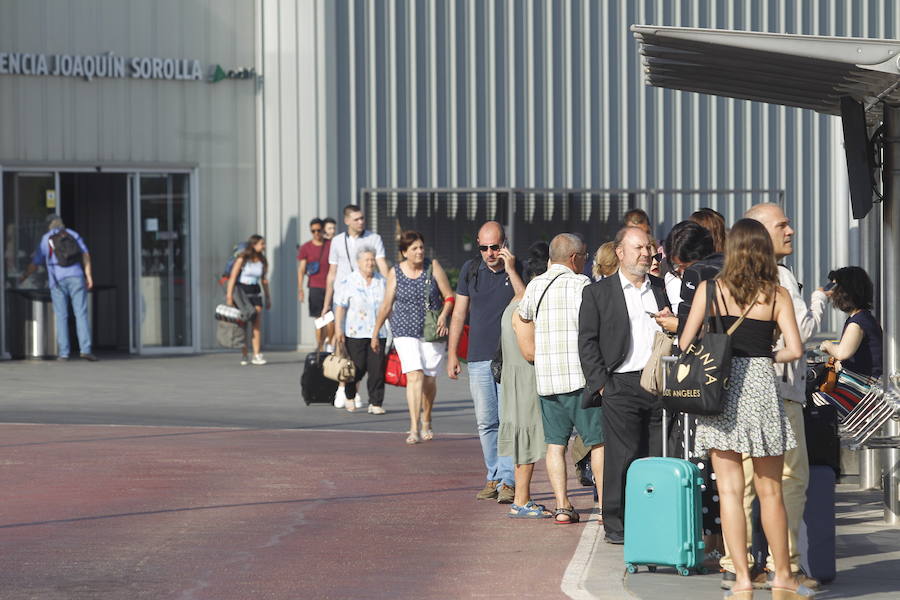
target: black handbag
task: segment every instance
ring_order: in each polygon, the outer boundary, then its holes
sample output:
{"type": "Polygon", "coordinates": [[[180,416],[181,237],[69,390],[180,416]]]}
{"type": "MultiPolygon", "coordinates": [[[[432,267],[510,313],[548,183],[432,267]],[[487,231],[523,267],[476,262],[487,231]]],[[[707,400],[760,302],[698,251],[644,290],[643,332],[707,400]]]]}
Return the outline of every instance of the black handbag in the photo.
{"type": "Polygon", "coordinates": [[[719,415],[722,411],[722,393],[727,386],[731,368],[732,348],[731,334],[739,327],[753,306],[753,302],[736,322],[726,332],[722,323],[721,316],[715,296],[716,284],[714,280],[707,282],[707,317],[700,332],[691,345],[676,361],[667,363],[662,401],[667,410],[699,415],[719,415]],[[710,331],[710,325],[714,321],[716,325],[716,332],[710,331]]]}

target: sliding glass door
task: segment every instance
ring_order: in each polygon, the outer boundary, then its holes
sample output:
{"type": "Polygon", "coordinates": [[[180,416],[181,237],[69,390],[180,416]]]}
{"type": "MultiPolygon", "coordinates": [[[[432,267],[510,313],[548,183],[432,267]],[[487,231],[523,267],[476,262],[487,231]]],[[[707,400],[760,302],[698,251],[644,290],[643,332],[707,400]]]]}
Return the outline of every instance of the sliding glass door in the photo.
{"type": "Polygon", "coordinates": [[[132,206],[134,241],[134,280],[133,289],[134,325],[133,336],[137,352],[144,353],[185,351],[193,348],[192,278],[191,201],[191,177],[189,173],[138,173],[132,176],[132,206]]]}

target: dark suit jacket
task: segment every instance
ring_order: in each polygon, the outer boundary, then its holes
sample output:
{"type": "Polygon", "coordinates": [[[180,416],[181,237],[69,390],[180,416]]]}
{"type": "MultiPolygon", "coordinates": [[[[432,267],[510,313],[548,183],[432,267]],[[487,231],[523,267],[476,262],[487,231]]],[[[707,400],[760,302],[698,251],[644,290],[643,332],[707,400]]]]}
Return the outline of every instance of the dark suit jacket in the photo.
{"type": "MultiPolygon", "coordinates": [[[[624,294],[618,273],[585,287],[579,315],[579,329],[578,346],[581,365],[586,381],[584,392],[583,407],[599,406],[601,401],[599,391],[605,387],[610,376],[625,360],[631,341],[630,323],[624,294]]],[[[669,306],[663,279],[650,275],[650,284],[660,310],[669,306]]]]}
{"type": "Polygon", "coordinates": [[[680,293],[681,301],[678,308],[678,318],[677,335],[680,337],[691,309],[696,289],[700,282],[714,279],[724,267],[724,254],[716,253],[696,262],[684,271],[682,279],[682,285],[680,293]]]}

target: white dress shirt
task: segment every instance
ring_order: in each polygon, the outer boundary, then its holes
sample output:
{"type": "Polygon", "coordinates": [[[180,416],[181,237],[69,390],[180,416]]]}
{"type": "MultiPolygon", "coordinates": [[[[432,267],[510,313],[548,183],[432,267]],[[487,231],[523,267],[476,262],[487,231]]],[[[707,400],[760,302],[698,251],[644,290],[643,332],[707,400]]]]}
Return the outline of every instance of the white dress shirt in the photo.
{"type": "Polygon", "coordinates": [[[672,313],[677,314],[679,305],[682,301],[681,296],[682,279],[670,272],[667,272],[664,279],[666,292],[668,297],[672,313]]]}
{"type": "Polygon", "coordinates": [[[640,371],[645,367],[651,356],[654,337],[655,332],[662,330],[653,318],[649,316],[647,312],[656,313],[660,310],[650,284],[650,279],[646,275],[640,288],[635,287],[619,270],[618,275],[624,293],[630,325],[630,333],[629,348],[624,361],[614,372],[621,373],[640,371]]]}

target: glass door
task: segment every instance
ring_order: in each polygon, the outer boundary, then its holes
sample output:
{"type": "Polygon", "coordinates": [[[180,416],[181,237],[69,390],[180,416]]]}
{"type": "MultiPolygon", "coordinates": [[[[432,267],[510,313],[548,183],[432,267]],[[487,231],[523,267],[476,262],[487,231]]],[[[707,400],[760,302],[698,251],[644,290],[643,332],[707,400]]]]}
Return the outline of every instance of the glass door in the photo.
{"type": "Polygon", "coordinates": [[[34,318],[24,312],[35,294],[42,294],[49,298],[46,269],[42,264],[32,272],[28,270],[41,238],[47,230],[47,214],[57,213],[57,178],[54,172],[23,172],[3,171],[0,192],[0,240],[2,240],[0,273],[3,283],[3,292],[0,298],[0,333],[0,348],[3,354],[24,355],[26,346],[26,332],[29,325],[33,326],[34,318]]]}
{"type": "Polygon", "coordinates": [[[133,330],[137,351],[141,353],[183,352],[193,350],[192,321],[191,222],[190,173],[140,173],[133,176],[132,203],[134,242],[134,299],[135,322],[133,330]]]}

